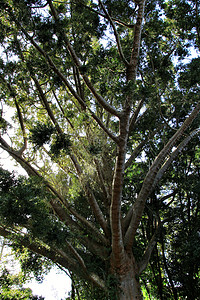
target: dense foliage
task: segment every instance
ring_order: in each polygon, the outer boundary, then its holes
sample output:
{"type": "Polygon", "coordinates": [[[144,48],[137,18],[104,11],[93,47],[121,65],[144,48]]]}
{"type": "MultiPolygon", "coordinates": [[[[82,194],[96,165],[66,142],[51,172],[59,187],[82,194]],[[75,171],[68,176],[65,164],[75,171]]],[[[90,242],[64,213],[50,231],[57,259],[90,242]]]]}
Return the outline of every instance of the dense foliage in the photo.
{"type": "Polygon", "coordinates": [[[90,1],[86,0],[0,0],[1,55],[0,64],[0,147],[10,155],[27,173],[27,177],[19,177],[0,168],[0,234],[11,241],[16,252],[29,251],[28,259],[20,261],[31,271],[32,262],[45,264],[44,257],[70,271],[73,285],[72,299],[142,299],[142,294],[147,299],[197,299],[200,292],[199,267],[200,240],[199,189],[200,158],[199,137],[200,105],[199,98],[200,60],[198,56],[200,44],[200,0],[137,1],[121,0],[90,1]]]}

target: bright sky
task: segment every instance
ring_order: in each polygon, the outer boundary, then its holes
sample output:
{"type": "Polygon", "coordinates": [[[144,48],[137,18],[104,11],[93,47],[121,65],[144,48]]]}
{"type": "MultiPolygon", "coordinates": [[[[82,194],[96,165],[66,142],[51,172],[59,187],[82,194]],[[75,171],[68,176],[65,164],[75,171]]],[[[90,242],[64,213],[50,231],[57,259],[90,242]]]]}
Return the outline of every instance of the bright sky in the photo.
{"type": "Polygon", "coordinates": [[[57,268],[53,268],[48,275],[46,275],[44,280],[42,283],[38,283],[35,279],[25,285],[24,286],[24,287],[28,287],[32,289],[34,295],[35,294],[36,295],[45,297],[45,299],[50,300],[58,300],[65,299],[69,296],[68,294],[71,289],[71,281],[69,277],[62,271],[57,268]]]}

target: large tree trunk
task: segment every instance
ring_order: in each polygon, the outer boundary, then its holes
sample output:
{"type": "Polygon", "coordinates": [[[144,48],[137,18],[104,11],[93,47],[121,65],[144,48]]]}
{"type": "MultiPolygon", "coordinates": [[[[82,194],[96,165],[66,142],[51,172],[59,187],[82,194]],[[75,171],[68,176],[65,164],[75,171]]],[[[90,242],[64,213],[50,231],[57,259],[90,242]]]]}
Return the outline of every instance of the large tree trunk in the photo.
{"type": "Polygon", "coordinates": [[[139,281],[139,278],[137,264],[133,256],[131,258],[127,256],[126,261],[122,267],[117,272],[115,269],[115,274],[117,278],[118,282],[119,289],[117,295],[118,295],[117,299],[122,300],[142,300],[143,298],[141,288],[139,281]]]}
{"type": "Polygon", "coordinates": [[[135,272],[131,271],[130,271],[121,278],[121,291],[119,296],[119,300],[142,300],[143,298],[139,281],[139,278],[135,272]]]}

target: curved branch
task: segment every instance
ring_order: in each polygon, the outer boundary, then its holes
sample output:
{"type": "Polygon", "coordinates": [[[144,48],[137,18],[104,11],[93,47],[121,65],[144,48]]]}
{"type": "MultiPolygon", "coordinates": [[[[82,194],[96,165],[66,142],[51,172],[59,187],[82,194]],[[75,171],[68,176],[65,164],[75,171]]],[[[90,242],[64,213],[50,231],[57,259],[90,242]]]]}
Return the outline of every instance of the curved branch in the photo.
{"type": "Polygon", "coordinates": [[[22,145],[21,149],[18,150],[19,154],[22,154],[24,152],[27,147],[27,138],[24,124],[23,119],[23,117],[19,106],[16,99],[15,98],[15,103],[17,111],[18,117],[20,124],[23,136],[24,142],[23,147],[22,145]]]}

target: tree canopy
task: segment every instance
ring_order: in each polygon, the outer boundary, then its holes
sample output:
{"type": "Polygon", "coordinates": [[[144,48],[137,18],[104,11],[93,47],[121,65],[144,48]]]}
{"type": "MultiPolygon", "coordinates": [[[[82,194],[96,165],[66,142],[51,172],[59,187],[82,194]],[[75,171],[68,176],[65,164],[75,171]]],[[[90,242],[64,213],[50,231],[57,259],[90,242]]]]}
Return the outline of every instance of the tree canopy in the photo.
{"type": "Polygon", "coordinates": [[[79,287],[76,297],[83,299],[139,299],[155,297],[159,299],[185,299],[181,297],[197,298],[200,290],[199,273],[199,256],[200,250],[199,231],[199,160],[200,156],[199,139],[199,100],[200,60],[198,56],[200,44],[200,5],[199,0],[138,1],[122,0],[0,0],[1,51],[0,68],[0,147],[10,155],[27,173],[27,177],[19,176],[0,168],[0,235],[12,241],[14,249],[27,249],[39,256],[45,257],[71,272],[73,280],[79,287]]]}

